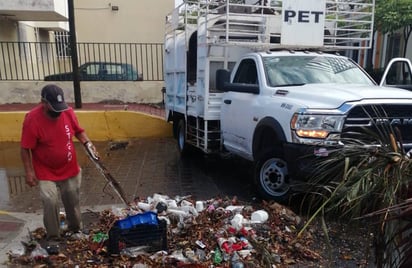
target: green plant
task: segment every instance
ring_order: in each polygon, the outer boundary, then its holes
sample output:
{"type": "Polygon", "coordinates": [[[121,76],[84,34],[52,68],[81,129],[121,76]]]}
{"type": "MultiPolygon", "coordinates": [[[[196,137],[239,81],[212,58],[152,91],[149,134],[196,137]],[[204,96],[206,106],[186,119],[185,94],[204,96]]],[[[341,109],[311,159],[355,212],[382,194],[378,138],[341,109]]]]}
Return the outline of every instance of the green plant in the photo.
{"type": "Polygon", "coordinates": [[[314,163],[316,170],[306,184],[311,188],[304,198],[302,203],[309,204],[314,212],[307,224],[302,231],[318,216],[323,217],[339,215],[351,222],[372,217],[375,224],[371,226],[374,235],[375,257],[377,267],[404,267],[412,257],[412,242],[411,238],[412,224],[407,220],[410,216],[412,209],[407,210],[412,202],[409,198],[409,188],[412,178],[412,161],[406,154],[401,142],[402,138],[398,133],[396,127],[392,127],[385,118],[389,118],[381,107],[375,106],[373,111],[374,116],[370,115],[375,130],[363,129],[356,133],[351,133],[351,137],[344,140],[344,146],[337,148],[331,148],[329,156],[314,163]]]}

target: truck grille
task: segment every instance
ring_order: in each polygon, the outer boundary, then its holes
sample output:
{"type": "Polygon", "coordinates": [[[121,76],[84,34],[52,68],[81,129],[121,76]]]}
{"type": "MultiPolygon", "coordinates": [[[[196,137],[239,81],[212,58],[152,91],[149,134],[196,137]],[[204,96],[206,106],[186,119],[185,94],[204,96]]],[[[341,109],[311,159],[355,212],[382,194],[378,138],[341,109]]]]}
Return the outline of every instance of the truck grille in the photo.
{"type": "Polygon", "coordinates": [[[368,131],[372,131],[376,132],[383,129],[387,129],[390,124],[397,133],[400,133],[401,139],[404,143],[412,143],[412,105],[400,104],[382,104],[380,105],[364,105],[356,106],[349,111],[347,118],[345,122],[342,134],[342,138],[354,138],[359,139],[360,137],[364,140],[373,142],[373,138],[368,131]]]}

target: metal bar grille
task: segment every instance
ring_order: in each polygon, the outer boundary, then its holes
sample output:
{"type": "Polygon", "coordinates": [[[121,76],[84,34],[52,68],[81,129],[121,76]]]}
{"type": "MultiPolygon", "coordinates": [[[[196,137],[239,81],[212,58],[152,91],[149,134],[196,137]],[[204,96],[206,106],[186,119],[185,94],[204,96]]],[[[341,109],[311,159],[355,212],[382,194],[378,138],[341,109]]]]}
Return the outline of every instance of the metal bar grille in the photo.
{"type": "MultiPolygon", "coordinates": [[[[70,50],[66,39],[62,36],[56,35],[56,42],[0,42],[0,81],[38,81],[44,80],[45,76],[62,73],[68,73],[72,72],[70,50]]],[[[144,81],[163,81],[163,44],[159,43],[77,43],[78,58],[80,66],[88,62],[104,62],[129,64],[133,66],[144,81]]]]}

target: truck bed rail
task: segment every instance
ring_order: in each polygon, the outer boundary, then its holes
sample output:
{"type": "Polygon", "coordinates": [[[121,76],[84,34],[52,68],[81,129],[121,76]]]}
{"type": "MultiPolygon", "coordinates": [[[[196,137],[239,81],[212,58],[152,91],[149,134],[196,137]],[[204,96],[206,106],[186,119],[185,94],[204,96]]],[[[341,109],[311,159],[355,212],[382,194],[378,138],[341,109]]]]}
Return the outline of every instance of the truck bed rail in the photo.
{"type": "Polygon", "coordinates": [[[289,12],[283,4],[286,0],[268,1],[245,0],[245,3],[234,3],[241,1],[229,0],[215,0],[209,1],[201,0],[197,2],[187,1],[183,3],[167,16],[166,29],[166,36],[172,34],[187,34],[189,29],[195,29],[206,34],[208,43],[226,45],[252,46],[259,49],[263,48],[293,48],[306,47],[305,45],[299,44],[295,45],[285,44],[285,25],[288,19],[298,17],[302,20],[317,19],[321,19],[324,26],[323,40],[317,45],[309,44],[307,47],[329,50],[350,49],[364,49],[371,47],[373,31],[374,9],[375,0],[317,0],[323,2],[322,14],[314,12],[304,11],[300,14],[289,12]]]}

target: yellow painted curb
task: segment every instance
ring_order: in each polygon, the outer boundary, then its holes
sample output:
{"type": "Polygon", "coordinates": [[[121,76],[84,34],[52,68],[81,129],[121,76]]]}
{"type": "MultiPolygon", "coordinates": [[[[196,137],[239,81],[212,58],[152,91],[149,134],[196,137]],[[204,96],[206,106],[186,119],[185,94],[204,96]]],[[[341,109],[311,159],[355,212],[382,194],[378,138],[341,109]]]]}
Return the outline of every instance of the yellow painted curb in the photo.
{"type": "MultiPolygon", "coordinates": [[[[96,141],[121,140],[137,138],[168,137],[172,136],[172,125],[161,118],[134,111],[112,110],[114,111],[75,111],[81,125],[86,131],[90,139],[96,141]]],[[[0,112],[0,121],[2,125],[0,129],[0,142],[19,142],[21,135],[21,128],[26,111],[20,112],[0,112]]]]}

